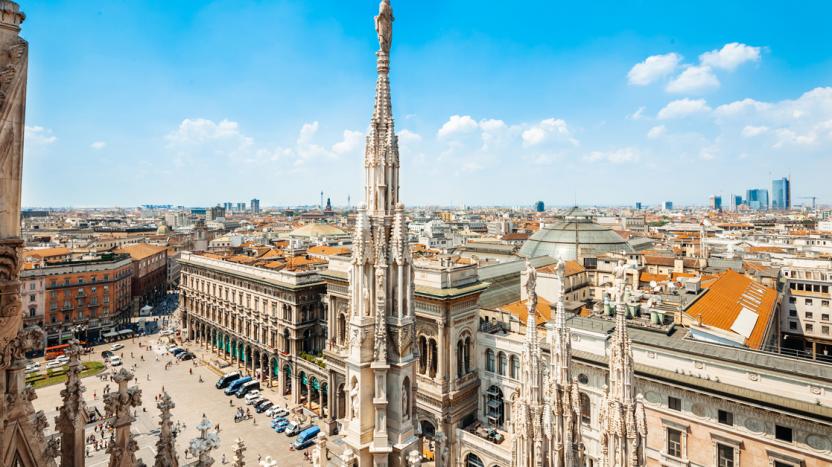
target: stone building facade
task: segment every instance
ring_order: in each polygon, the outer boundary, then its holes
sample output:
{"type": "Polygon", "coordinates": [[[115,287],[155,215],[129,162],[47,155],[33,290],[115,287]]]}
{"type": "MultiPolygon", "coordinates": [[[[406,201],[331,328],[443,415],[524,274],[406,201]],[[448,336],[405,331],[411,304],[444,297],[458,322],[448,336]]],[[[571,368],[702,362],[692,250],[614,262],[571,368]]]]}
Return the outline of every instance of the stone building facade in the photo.
{"type": "Polygon", "coordinates": [[[233,263],[183,251],[180,260],[182,271],[180,286],[180,313],[187,329],[188,339],[197,341],[247,374],[260,376],[261,380],[270,387],[277,385],[281,394],[289,396],[295,404],[301,403],[323,415],[327,415],[328,374],[317,362],[325,345],[326,325],[321,299],[325,285],[317,270],[278,271],[233,263]]]}

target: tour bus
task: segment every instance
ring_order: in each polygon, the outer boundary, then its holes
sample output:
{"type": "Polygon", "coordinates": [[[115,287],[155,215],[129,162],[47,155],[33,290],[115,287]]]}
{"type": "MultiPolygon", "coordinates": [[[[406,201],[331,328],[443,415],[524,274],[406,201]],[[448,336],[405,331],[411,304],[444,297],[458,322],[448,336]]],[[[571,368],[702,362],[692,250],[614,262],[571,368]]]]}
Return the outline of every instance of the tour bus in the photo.
{"type": "Polygon", "coordinates": [[[292,446],[295,450],[301,450],[306,448],[310,446],[314,443],[314,438],[320,433],[320,429],[317,425],[313,425],[300,433],[297,437],[292,446]]]}
{"type": "Polygon", "coordinates": [[[260,390],[260,382],[255,380],[250,380],[239,387],[236,393],[236,398],[242,398],[250,391],[255,390],[260,390]]]}
{"type": "Polygon", "coordinates": [[[231,382],[240,378],[240,374],[238,371],[230,372],[220,377],[216,384],[216,389],[222,389],[228,386],[231,382]]]}
{"type": "Polygon", "coordinates": [[[252,380],[251,376],[244,376],[246,377],[239,378],[230,383],[228,387],[224,390],[226,395],[231,395],[235,393],[242,385],[252,380]]]}
{"type": "Polygon", "coordinates": [[[45,360],[49,361],[54,359],[65,354],[65,351],[69,349],[70,345],[68,344],[61,344],[63,345],[58,345],[45,348],[45,360]]]}

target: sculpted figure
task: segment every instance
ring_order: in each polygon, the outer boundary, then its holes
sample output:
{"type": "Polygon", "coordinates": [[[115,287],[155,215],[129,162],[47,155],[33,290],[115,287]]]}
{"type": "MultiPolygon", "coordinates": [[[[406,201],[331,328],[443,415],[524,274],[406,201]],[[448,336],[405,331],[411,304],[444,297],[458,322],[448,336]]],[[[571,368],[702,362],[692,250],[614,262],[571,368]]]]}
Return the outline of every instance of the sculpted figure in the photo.
{"type": "Polygon", "coordinates": [[[392,9],[389,0],[382,0],[379,6],[379,13],[375,18],[375,26],[380,46],[380,51],[386,54],[390,53],[389,52],[392,40],[392,23],[394,20],[392,9]]]}

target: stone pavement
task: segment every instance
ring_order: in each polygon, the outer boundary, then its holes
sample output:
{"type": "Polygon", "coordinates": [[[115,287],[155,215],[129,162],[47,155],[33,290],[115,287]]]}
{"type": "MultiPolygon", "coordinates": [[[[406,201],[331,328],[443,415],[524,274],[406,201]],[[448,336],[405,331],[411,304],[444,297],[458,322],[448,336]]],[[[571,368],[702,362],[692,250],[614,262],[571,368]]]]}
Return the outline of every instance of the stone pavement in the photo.
{"type": "MultiPolygon", "coordinates": [[[[226,396],[214,386],[219,374],[231,369],[219,370],[199,358],[195,367],[193,361],[173,363],[168,371],[164,363],[177,361],[165,351],[157,336],[120,341],[126,346],[116,354],[123,354],[125,366],[135,373],[136,378],[133,382],[142,389],[142,408],[138,409],[133,427],[139,447],[137,457],[149,465],[153,464],[160,420],[155,398],[165,388],[177,406],[172,411],[174,425],[177,421],[185,425],[177,437],[176,444],[180,462],[184,464],[194,459],[185,457],[185,450],[189,441],[197,435],[195,427],[204,412],[210,421],[220,426],[221,447],[212,454],[220,466],[223,453],[231,463],[234,440],[239,437],[246,441],[246,463],[256,466],[259,455],[269,455],[278,460],[280,466],[312,465],[303,458],[303,452],[289,451],[289,444],[295,439],[273,431],[265,414],[253,414],[255,418],[234,424],[233,416],[237,407],[244,404],[244,400],[226,396]],[[153,349],[147,349],[145,344],[153,344],[153,349]],[[138,349],[139,341],[146,349],[138,349]],[[200,375],[204,382],[199,382],[200,375]]],[[[51,434],[61,401],[60,392],[64,384],[39,389],[34,404],[36,410],[44,410],[51,425],[47,434],[51,434]]],[[[96,406],[104,414],[102,394],[107,383],[114,390],[116,385],[96,377],[89,377],[81,380],[86,388],[85,397],[88,406],[96,406]]],[[[107,466],[108,457],[103,449],[91,453],[87,460],[88,467],[107,466]]],[[[284,407],[287,401],[276,392],[276,388],[264,390],[267,398],[284,407]]],[[[217,357],[201,350],[197,345],[186,345],[194,353],[213,362],[217,357]]],[[[99,359],[102,351],[109,349],[109,345],[96,346],[93,353],[84,356],[82,360],[99,359]]],[[[93,425],[88,425],[87,436],[93,432],[93,425]]]]}

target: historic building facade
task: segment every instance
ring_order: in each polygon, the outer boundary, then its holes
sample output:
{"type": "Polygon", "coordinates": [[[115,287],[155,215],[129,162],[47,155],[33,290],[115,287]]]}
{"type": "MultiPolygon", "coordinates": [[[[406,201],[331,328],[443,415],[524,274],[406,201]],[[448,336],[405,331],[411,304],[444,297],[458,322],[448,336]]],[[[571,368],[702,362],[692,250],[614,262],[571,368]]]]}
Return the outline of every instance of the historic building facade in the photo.
{"type": "Polygon", "coordinates": [[[180,284],[180,312],[190,340],[195,340],[246,373],[257,376],[271,387],[277,384],[280,392],[297,404],[303,403],[323,416],[327,415],[328,375],[318,362],[325,343],[326,323],[320,298],[325,289],[318,272],[314,269],[288,270],[277,271],[234,263],[183,251],[180,261],[182,269],[180,284]]]}

